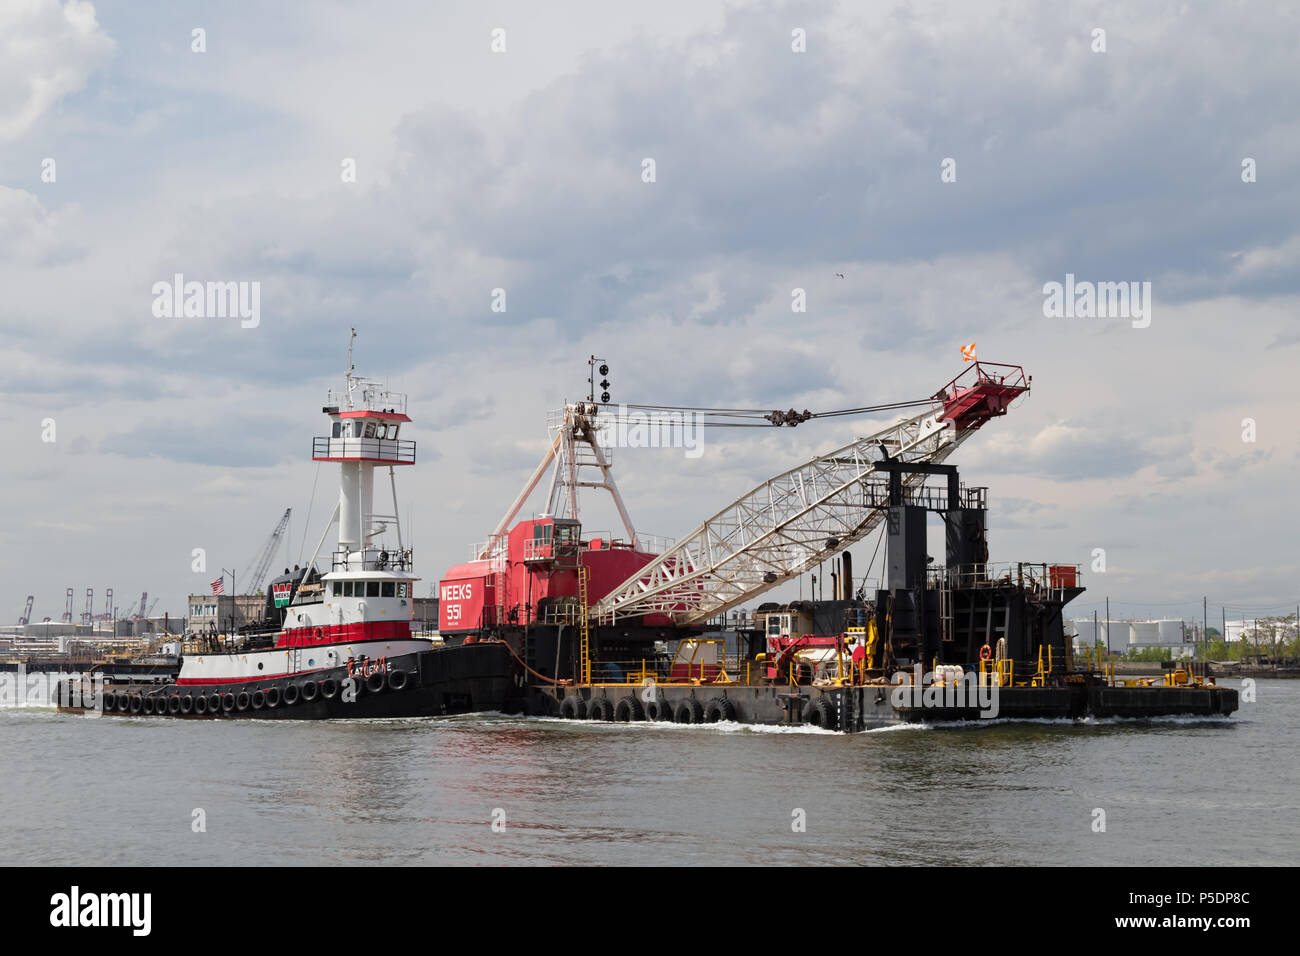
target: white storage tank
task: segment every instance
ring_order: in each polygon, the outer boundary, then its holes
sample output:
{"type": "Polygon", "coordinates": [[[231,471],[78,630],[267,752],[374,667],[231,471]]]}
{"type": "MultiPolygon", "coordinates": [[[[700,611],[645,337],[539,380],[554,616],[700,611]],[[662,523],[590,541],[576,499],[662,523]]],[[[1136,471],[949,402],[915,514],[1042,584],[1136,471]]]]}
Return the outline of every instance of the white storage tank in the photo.
{"type": "Polygon", "coordinates": [[[1124,654],[1128,649],[1130,637],[1130,627],[1129,622],[1125,621],[1112,620],[1108,623],[1099,619],[1098,626],[1099,637],[1105,641],[1107,649],[1110,653],[1124,654]]]}
{"type": "Polygon", "coordinates": [[[1095,622],[1091,618],[1075,620],[1071,622],[1075,630],[1077,643],[1084,646],[1094,646],[1099,636],[1104,634],[1104,625],[1095,622]]]}
{"type": "Polygon", "coordinates": [[[1162,620],[1157,623],[1158,643],[1165,646],[1174,645],[1182,645],[1184,641],[1184,622],[1180,620],[1162,620]]]}
{"type": "Polygon", "coordinates": [[[1154,621],[1136,621],[1131,623],[1129,642],[1130,646],[1150,646],[1158,643],[1158,623],[1154,621]]]}

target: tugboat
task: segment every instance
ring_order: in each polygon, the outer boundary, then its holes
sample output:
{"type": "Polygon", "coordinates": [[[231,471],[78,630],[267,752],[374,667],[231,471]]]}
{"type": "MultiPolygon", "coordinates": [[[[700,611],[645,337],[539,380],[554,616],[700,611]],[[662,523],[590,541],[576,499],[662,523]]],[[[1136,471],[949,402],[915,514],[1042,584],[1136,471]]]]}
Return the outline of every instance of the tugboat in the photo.
{"type": "Polygon", "coordinates": [[[340,464],[339,502],[307,566],[277,577],[270,584],[264,620],[228,636],[205,635],[200,653],[185,653],[176,679],[162,686],[111,687],[101,695],[104,713],[150,716],[299,719],[414,717],[509,709],[521,695],[522,675],[504,642],[467,640],[454,646],[412,634],[415,577],[412,548],[401,537],[394,469],[415,464],[417,443],[399,436],[410,422],[405,395],[354,374],[351,341],[344,391],[328,393],[329,434],[313,439],[312,460],[340,464]],[[375,468],[387,468],[393,495],[391,515],[374,511],[375,468]],[[314,564],[330,527],[337,521],[338,537],[328,572],[320,573],[314,564]]]}

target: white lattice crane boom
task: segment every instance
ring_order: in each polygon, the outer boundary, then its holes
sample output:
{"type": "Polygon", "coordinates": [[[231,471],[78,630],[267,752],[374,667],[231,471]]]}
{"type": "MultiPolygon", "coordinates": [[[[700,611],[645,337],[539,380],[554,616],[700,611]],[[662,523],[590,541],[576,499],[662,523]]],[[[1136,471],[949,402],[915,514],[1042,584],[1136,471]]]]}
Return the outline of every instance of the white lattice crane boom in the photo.
{"type": "MultiPolygon", "coordinates": [[[[653,613],[666,613],[680,626],[699,624],[761,594],[817,565],[870,533],[884,517],[880,508],[866,506],[868,479],[882,458],[915,463],[940,463],[988,419],[1003,414],[1012,399],[1028,390],[1029,382],[1019,367],[977,363],[936,393],[933,408],[816,458],[766,481],[707,520],[671,548],[614,589],[593,607],[593,617],[607,621],[653,613]]],[[[924,484],[925,474],[904,475],[905,488],[924,484]]]]}

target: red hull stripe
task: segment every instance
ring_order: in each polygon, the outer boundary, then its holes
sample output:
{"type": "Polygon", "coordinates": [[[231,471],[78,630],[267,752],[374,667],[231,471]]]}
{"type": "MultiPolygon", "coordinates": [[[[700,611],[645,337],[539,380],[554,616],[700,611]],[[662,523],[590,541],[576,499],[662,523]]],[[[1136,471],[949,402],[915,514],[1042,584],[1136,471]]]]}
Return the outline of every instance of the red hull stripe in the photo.
{"type": "Polygon", "coordinates": [[[387,420],[392,421],[407,422],[411,421],[410,417],[402,413],[374,411],[370,410],[354,410],[352,411],[345,411],[338,413],[340,418],[370,418],[387,420]]]}
{"type": "Polygon", "coordinates": [[[276,648],[304,647],[375,640],[402,640],[410,638],[410,621],[369,621],[319,627],[285,628],[276,641],[276,648]]]}
{"type": "MultiPolygon", "coordinates": [[[[188,686],[226,684],[244,684],[295,678],[323,672],[341,670],[346,667],[346,662],[324,667],[320,667],[307,670],[293,671],[274,674],[261,674],[256,676],[240,677],[184,678],[176,680],[176,686],[188,686]]],[[[367,643],[359,640],[351,643],[367,643]]]]}

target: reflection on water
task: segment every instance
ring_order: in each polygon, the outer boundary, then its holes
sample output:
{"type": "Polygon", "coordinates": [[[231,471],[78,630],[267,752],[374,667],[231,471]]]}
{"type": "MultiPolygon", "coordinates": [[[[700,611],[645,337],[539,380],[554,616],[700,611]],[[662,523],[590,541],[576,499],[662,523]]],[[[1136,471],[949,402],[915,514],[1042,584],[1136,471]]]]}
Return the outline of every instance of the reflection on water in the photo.
{"type": "Polygon", "coordinates": [[[363,722],[208,722],[71,717],[40,710],[0,711],[0,863],[400,864],[707,863],[1113,864],[1292,864],[1300,831],[1300,682],[1258,681],[1258,701],[1230,720],[984,722],[956,727],[896,727],[852,736],[802,728],[595,724],[485,716],[363,722]],[[1106,809],[1107,833],[1091,832],[1094,807],[1106,809]],[[193,809],[205,810],[207,831],[191,832],[193,809]],[[806,814],[806,833],[791,830],[796,808],[806,814]],[[492,830],[494,812],[506,818],[502,832],[492,830]]]}

